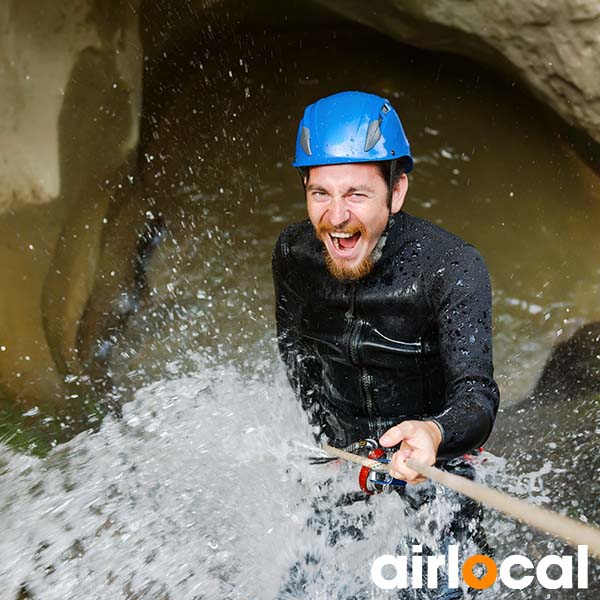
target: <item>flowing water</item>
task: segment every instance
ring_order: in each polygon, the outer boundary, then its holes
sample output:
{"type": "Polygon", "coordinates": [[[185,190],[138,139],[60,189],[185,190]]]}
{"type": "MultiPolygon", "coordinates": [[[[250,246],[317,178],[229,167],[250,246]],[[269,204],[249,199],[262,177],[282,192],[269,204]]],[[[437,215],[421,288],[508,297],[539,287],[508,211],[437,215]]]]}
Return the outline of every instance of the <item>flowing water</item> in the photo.
{"type": "MultiPolygon", "coordinates": [[[[289,166],[297,121],[305,104],[324,94],[357,87],[388,96],[404,120],[417,162],[405,210],[441,224],[476,245],[487,261],[494,285],[495,364],[505,407],[526,397],[554,343],[585,322],[599,319],[600,194],[596,178],[579,162],[535,104],[506,81],[499,83],[471,64],[409,50],[354,26],[337,30],[283,31],[276,35],[238,34],[231,46],[211,45],[191,49],[178,64],[155,65],[154,76],[164,90],[149,88],[141,211],[162,215],[168,231],[147,264],[146,279],[150,293],[111,352],[109,368],[119,398],[125,401],[122,419],[106,418],[98,430],[85,432],[40,458],[4,449],[0,465],[0,598],[276,598],[295,561],[309,554],[317,559],[307,567],[306,589],[280,597],[309,598],[390,598],[370,584],[369,567],[375,556],[408,548],[411,536],[447,519],[455,506],[452,496],[442,492],[432,505],[415,512],[396,496],[375,497],[368,519],[362,506],[334,507],[341,493],[356,489],[356,468],[309,465],[308,459],[316,453],[309,426],[293,398],[275,350],[270,255],[276,236],[285,224],[305,217],[298,177],[289,166]],[[363,529],[362,540],[342,536],[335,549],[327,544],[327,528],[345,525],[363,529]],[[322,531],[307,525],[316,504],[338,516],[322,531]]],[[[585,472],[600,425],[596,400],[575,409],[561,400],[533,415],[534,430],[513,438],[509,425],[493,434],[511,461],[487,453],[479,475],[487,483],[589,520],[598,520],[597,461],[585,472]]],[[[485,516],[487,533],[499,559],[519,551],[535,559],[551,551],[571,553],[560,544],[488,511],[485,516]]],[[[533,587],[518,597],[595,598],[598,590],[543,593],[533,587]]],[[[516,594],[498,586],[481,597],[512,598],[516,594]]],[[[599,570],[594,562],[590,575],[593,588],[599,570]]]]}

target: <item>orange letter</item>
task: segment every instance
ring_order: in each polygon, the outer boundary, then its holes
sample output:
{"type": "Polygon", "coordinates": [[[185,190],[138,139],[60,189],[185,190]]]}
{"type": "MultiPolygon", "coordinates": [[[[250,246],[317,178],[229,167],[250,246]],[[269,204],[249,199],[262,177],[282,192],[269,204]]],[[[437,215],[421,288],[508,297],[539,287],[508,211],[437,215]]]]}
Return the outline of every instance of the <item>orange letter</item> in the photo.
{"type": "Polygon", "coordinates": [[[468,586],[474,589],[487,589],[493,585],[497,577],[498,572],[496,564],[493,559],[485,555],[478,554],[467,558],[462,568],[462,575],[465,582],[468,586]],[[473,573],[473,569],[476,564],[483,564],[486,568],[486,572],[481,578],[477,578],[473,573]]]}

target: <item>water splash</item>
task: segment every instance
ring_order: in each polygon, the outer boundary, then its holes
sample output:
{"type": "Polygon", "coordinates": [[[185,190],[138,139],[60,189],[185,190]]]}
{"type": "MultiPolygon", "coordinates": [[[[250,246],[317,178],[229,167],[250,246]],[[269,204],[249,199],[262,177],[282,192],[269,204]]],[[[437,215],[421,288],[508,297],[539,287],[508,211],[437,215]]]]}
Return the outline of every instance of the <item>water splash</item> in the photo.
{"type": "MultiPolygon", "coordinates": [[[[118,597],[127,598],[177,598],[230,599],[389,597],[371,585],[368,569],[376,556],[396,551],[409,552],[409,541],[419,536],[435,549],[440,542],[427,532],[450,518],[456,499],[443,492],[434,502],[415,511],[396,495],[375,497],[367,509],[362,502],[337,507],[340,497],[357,489],[355,466],[334,464],[310,465],[308,458],[317,453],[307,419],[292,396],[280,365],[272,359],[260,359],[251,375],[232,363],[215,369],[198,358],[195,370],[185,376],[173,366],[174,375],[137,390],[133,401],[125,405],[123,419],[106,419],[98,433],[84,432],[43,459],[3,451],[6,457],[0,473],[0,512],[3,522],[0,563],[3,597],[16,598],[19,590],[26,590],[30,597],[49,599],[118,597]],[[293,576],[294,566],[302,565],[302,587],[293,576]],[[330,545],[331,537],[337,537],[335,548],[330,545]]],[[[543,471],[524,479],[515,473],[507,476],[503,461],[487,454],[479,472],[487,482],[544,502],[543,471]]],[[[514,540],[520,528],[490,513],[485,517],[493,541],[514,540]]],[[[492,597],[503,597],[500,589],[492,597]]]]}

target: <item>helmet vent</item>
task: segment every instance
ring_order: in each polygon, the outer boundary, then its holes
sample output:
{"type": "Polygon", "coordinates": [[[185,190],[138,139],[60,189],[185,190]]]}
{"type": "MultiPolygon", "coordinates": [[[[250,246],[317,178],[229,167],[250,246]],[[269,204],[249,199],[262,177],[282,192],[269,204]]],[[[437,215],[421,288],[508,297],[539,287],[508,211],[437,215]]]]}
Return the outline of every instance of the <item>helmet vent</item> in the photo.
{"type": "Polygon", "coordinates": [[[307,127],[303,127],[301,132],[300,141],[302,148],[307,155],[310,156],[312,155],[312,152],[310,144],[310,131],[307,127]]]}
{"type": "Polygon", "coordinates": [[[380,124],[380,120],[374,120],[369,123],[364,149],[365,153],[366,152],[370,151],[376,144],[379,140],[381,136],[380,124]]]}

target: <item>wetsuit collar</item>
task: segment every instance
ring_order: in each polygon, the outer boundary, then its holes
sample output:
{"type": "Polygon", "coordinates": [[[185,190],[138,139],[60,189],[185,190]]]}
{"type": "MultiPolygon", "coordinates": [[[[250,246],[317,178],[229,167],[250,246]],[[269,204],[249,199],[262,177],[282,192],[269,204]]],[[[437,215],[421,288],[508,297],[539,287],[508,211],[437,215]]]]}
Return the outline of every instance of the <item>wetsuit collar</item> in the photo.
{"type": "Polygon", "coordinates": [[[399,212],[394,214],[389,217],[387,225],[378,242],[372,254],[374,262],[376,262],[382,257],[394,251],[396,245],[395,240],[402,240],[406,219],[406,215],[401,209],[399,212]]]}

